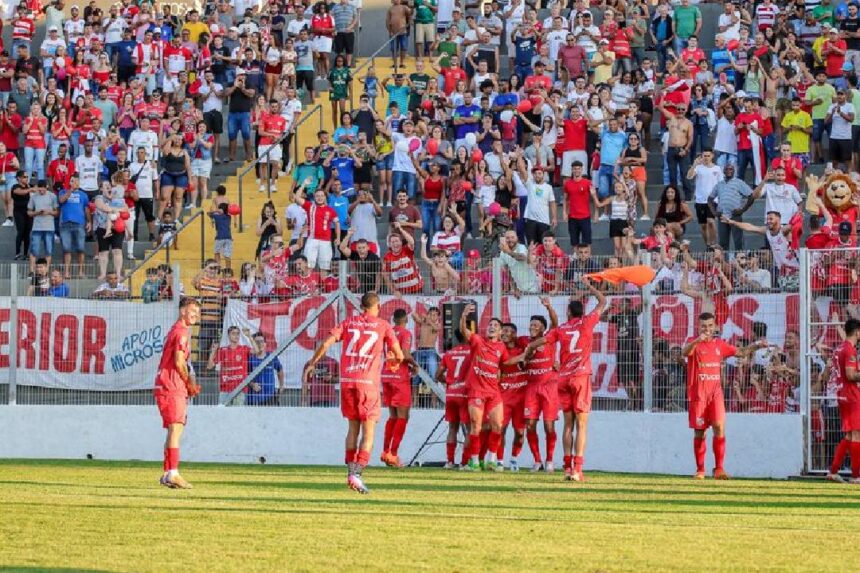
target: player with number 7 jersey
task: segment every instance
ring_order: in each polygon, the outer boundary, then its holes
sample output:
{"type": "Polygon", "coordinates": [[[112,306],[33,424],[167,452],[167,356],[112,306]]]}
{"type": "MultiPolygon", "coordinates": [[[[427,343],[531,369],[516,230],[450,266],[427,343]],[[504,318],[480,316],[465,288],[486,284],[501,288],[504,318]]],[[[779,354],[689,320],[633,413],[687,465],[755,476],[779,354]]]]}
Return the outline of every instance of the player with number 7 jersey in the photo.
{"type": "Polygon", "coordinates": [[[588,279],[582,278],[591,293],[597,298],[597,305],[589,314],[585,314],[585,303],[580,300],[572,300],[568,306],[568,321],[529,343],[525,352],[526,360],[538,348],[544,344],[552,345],[558,343],[560,348],[559,400],[564,416],[563,445],[564,453],[564,472],[566,480],[584,481],[582,470],[586,440],[588,416],[591,408],[592,394],[591,382],[592,370],[591,358],[593,343],[593,332],[606,306],[606,299],[602,292],[595,288],[588,279]]]}
{"type": "Polygon", "coordinates": [[[350,423],[346,439],[345,463],[348,469],[347,483],[350,488],[363,494],[370,493],[360,476],[369,462],[374,440],[375,423],[380,419],[381,406],[380,383],[384,349],[390,366],[396,366],[405,359],[391,324],[379,317],[380,304],[378,294],[366,293],[361,300],[363,313],[349,318],[334,328],[304,367],[303,380],[309,381],[315,366],[335,343],[342,342],[340,363],[341,413],[350,423]]]}

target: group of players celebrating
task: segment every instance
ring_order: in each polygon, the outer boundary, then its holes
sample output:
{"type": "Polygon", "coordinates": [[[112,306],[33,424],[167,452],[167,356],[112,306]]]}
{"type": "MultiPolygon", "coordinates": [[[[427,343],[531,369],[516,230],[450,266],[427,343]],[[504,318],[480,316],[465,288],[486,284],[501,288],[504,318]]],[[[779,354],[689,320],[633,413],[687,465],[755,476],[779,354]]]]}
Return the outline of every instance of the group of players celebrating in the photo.
{"type": "MultiPolygon", "coordinates": [[[[603,293],[585,282],[597,303],[588,313],[586,301],[572,299],[567,308],[567,321],[560,325],[548,299],[541,299],[550,320],[538,315],[531,317],[528,337],[518,337],[516,325],[491,318],[482,336],[468,324],[476,309],[471,303],[461,315],[456,345],[444,354],[436,378],[447,385],[445,415],[449,425],[446,468],[454,468],[459,427],[469,428],[460,466],[465,471],[504,469],[505,434],[509,424],[514,430],[509,469],[514,470],[526,436],[535,460],[534,471],[553,472],[553,454],[556,444],[555,424],[560,410],[564,417],[563,441],[565,481],[584,482],[583,468],[591,394],[593,331],[607,305],[603,293]],[[536,425],[543,418],[547,454],[542,462],[536,425]]],[[[341,412],[348,421],[345,449],[348,487],[362,494],[370,493],[361,475],[369,463],[383,403],[391,410],[385,429],[382,461],[390,466],[401,466],[397,451],[406,429],[410,399],[410,377],[417,365],[410,354],[411,338],[403,311],[394,315],[394,326],[380,317],[380,296],[367,292],[361,299],[362,312],[336,326],[304,367],[303,377],[308,380],[316,365],[334,344],[341,342],[340,376],[341,412]]],[[[726,447],[722,372],[724,360],[735,355],[747,356],[763,347],[761,342],[740,349],[719,338],[714,315],[703,312],[698,321],[699,335],[688,340],[682,351],[687,361],[687,389],[696,468],[694,479],[705,479],[706,430],[713,429],[714,479],[729,479],[724,467],[726,447]]],[[[191,488],[179,473],[179,443],[187,416],[187,401],[201,391],[189,362],[189,329],[199,321],[200,306],[193,298],[180,301],[180,318],[168,333],[155,384],[155,398],[167,434],[161,485],[173,488],[191,488]]],[[[846,455],[851,454],[852,483],[860,484],[860,372],[857,368],[856,344],[860,336],[860,321],[849,319],[845,325],[846,340],[833,359],[840,385],[840,411],[845,439],[839,444],[828,480],[843,481],[838,473],[846,455]]]]}

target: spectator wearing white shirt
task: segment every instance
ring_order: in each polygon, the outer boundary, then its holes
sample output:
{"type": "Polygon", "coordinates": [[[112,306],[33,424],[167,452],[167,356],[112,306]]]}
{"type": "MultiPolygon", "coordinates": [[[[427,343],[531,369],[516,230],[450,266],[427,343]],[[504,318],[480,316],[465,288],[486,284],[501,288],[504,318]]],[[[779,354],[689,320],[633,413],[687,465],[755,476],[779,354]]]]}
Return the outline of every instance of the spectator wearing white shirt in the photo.
{"type": "Polygon", "coordinates": [[[543,234],[547,231],[555,229],[557,222],[557,210],[552,186],[545,181],[545,170],[539,166],[533,167],[531,178],[526,170],[526,161],[520,156],[518,167],[520,178],[526,182],[528,197],[523,216],[525,220],[525,235],[527,243],[539,244],[542,240],[543,234]]]}
{"type": "Polygon", "coordinates": [[[221,147],[221,136],[223,132],[223,95],[224,87],[219,83],[215,82],[213,71],[207,70],[204,75],[204,80],[201,84],[199,91],[200,97],[204,98],[202,105],[203,119],[209,133],[213,134],[214,138],[214,145],[212,149],[213,162],[217,164],[221,162],[218,154],[221,147]]]}
{"type": "MultiPolygon", "coordinates": [[[[154,162],[146,159],[146,148],[140,147],[133,151],[135,159],[129,166],[130,181],[135,185],[138,197],[134,209],[134,221],[140,221],[141,212],[146,221],[149,232],[149,241],[156,241],[154,203],[155,190],[159,185],[157,168],[154,162]]],[[[138,227],[134,224],[133,239],[138,241],[138,227]]]]}
{"type": "Polygon", "coordinates": [[[724,6],[724,12],[718,17],[718,30],[720,35],[724,38],[726,42],[740,39],[741,14],[732,2],[727,2],[724,6]]]}
{"type": "Polygon", "coordinates": [[[716,185],[724,178],[723,173],[719,166],[713,163],[713,152],[706,149],[694,162],[686,175],[688,179],[695,179],[694,201],[696,218],[706,245],[710,245],[716,242],[717,238],[715,216],[708,204],[708,198],[716,185]]]}
{"type": "Polygon", "coordinates": [[[739,253],[735,259],[734,263],[737,268],[738,284],[736,285],[740,290],[763,291],[771,289],[772,285],[772,277],[771,272],[760,267],[760,256],[754,252],[748,253],[739,253]]]}
{"type": "Polygon", "coordinates": [[[537,293],[540,289],[540,281],[534,266],[534,256],[532,251],[523,244],[519,242],[515,231],[509,229],[500,240],[500,253],[499,257],[502,267],[507,270],[510,275],[513,285],[513,289],[515,296],[525,293],[537,293]]]}
{"type": "Polygon", "coordinates": [[[139,127],[130,134],[127,145],[131,149],[136,149],[139,147],[146,149],[146,160],[158,160],[159,154],[158,135],[150,129],[150,119],[145,116],[140,118],[139,123],[139,127]]]}
{"type": "Polygon", "coordinates": [[[786,173],[784,168],[779,167],[769,172],[765,178],[756,188],[754,194],[756,200],[764,194],[766,205],[765,212],[779,212],[782,223],[787,224],[799,209],[802,198],[799,192],[795,186],[786,182],[786,173]]]}
{"type": "Polygon", "coordinates": [[[837,92],[837,102],[832,104],[824,121],[825,125],[832,122],[831,130],[829,136],[829,158],[835,168],[847,171],[852,164],[852,152],[853,148],[852,137],[852,124],[854,120],[854,108],[852,104],[847,102],[846,92],[840,88],[837,92]]]}

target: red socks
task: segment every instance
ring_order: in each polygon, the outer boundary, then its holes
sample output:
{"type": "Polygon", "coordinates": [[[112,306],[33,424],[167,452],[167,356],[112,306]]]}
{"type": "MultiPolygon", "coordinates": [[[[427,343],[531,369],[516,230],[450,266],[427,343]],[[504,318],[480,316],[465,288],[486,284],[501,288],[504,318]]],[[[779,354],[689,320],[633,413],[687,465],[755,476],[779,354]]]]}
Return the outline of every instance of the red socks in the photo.
{"type": "Polygon", "coordinates": [[[355,462],[360,470],[367,466],[369,462],[370,458],[370,452],[362,450],[358,450],[355,458],[355,462]]]}
{"type": "Polygon", "coordinates": [[[845,457],[849,449],[851,443],[847,438],[843,438],[838,444],[835,450],[833,459],[830,468],[830,474],[836,474],[839,472],[843,465],[845,457]]]}
{"type": "Polygon", "coordinates": [[[554,431],[546,435],[546,448],[547,446],[546,455],[546,462],[552,462],[556,445],[557,435],[554,431]]]}
{"type": "MultiPolygon", "coordinates": [[[[487,442],[489,451],[494,453],[498,451],[501,443],[501,433],[497,432],[490,431],[488,434],[488,438],[487,442]]],[[[857,444],[860,445],[860,443],[857,444]]]]}
{"type": "Polygon", "coordinates": [[[166,473],[169,469],[168,452],[169,451],[165,448],[163,452],[163,471],[166,473]]]}
{"type": "Polygon", "coordinates": [[[536,430],[527,430],[527,438],[530,450],[534,458],[536,464],[542,463],[542,460],[540,452],[539,441],[538,435],[536,430]]]}
{"type": "Polygon", "coordinates": [[[389,452],[393,434],[395,423],[396,425],[397,418],[389,417],[385,423],[383,443],[383,452],[389,452]]]}
{"type": "Polygon", "coordinates": [[[574,467],[574,471],[576,471],[581,472],[584,461],[584,457],[582,456],[574,456],[573,459],[574,467]]]}
{"type": "Polygon", "coordinates": [[[481,451],[481,442],[482,442],[480,434],[470,434],[468,443],[471,456],[479,456],[481,451]]]}
{"type": "Polygon", "coordinates": [[[572,466],[572,458],[574,458],[570,455],[564,455],[563,458],[563,468],[571,468],[572,466]]]}
{"type": "Polygon", "coordinates": [[[472,436],[467,435],[465,441],[463,445],[463,449],[461,459],[461,465],[466,465],[468,462],[471,455],[471,450],[472,436]]]}
{"type": "Polygon", "coordinates": [[[393,426],[393,430],[390,448],[389,451],[395,456],[397,456],[400,444],[404,436],[408,422],[408,418],[397,418],[393,426]]]}
{"type": "Polygon", "coordinates": [[[704,438],[694,437],[694,451],[696,463],[697,472],[704,472],[705,470],[706,443],[704,438]]]}
{"type": "Polygon", "coordinates": [[[849,450],[851,457],[851,478],[860,478],[860,442],[853,442],[853,441],[849,443],[849,450]]]}
{"type": "Polygon", "coordinates": [[[505,446],[504,442],[500,439],[500,442],[498,447],[495,452],[498,460],[503,460],[504,458],[505,446]]]}
{"type": "Polygon", "coordinates": [[[512,446],[511,452],[511,456],[515,458],[519,455],[522,449],[523,445],[523,438],[521,435],[519,438],[515,437],[512,446]]]}
{"type": "Polygon", "coordinates": [[[354,449],[346,449],[345,452],[345,459],[344,463],[348,465],[353,463],[355,461],[356,455],[356,450],[354,449]]]}
{"type": "Polygon", "coordinates": [[[724,463],[726,447],[726,437],[717,437],[715,436],[712,443],[714,452],[715,462],[715,469],[724,469],[724,463]]]}
{"type": "Polygon", "coordinates": [[[167,454],[167,470],[179,470],[179,448],[169,448],[166,450],[167,454]]]}
{"type": "Polygon", "coordinates": [[[450,443],[446,443],[446,459],[448,463],[453,464],[455,456],[457,443],[456,442],[450,443]]]}
{"type": "Polygon", "coordinates": [[[489,448],[489,443],[488,441],[490,432],[487,430],[482,430],[480,433],[479,458],[480,460],[484,459],[489,448]]]}

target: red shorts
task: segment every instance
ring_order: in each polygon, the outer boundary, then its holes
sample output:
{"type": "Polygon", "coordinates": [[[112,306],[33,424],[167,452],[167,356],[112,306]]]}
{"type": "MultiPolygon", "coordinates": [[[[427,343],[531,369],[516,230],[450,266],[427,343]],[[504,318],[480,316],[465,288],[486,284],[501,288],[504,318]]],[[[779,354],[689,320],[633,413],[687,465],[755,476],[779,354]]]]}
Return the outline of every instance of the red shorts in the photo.
{"type": "Polygon", "coordinates": [[[154,395],[159,412],[162,418],[163,426],[165,429],[171,424],[179,423],[185,425],[187,421],[187,406],[188,400],[187,395],[171,392],[156,391],[154,395]]]}
{"type": "Polygon", "coordinates": [[[561,410],[565,412],[573,412],[574,414],[589,413],[591,408],[592,398],[591,377],[590,373],[585,375],[561,376],[557,391],[561,410]]]}
{"type": "Polygon", "coordinates": [[[350,385],[341,388],[341,410],[343,417],[349,420],[368,421],[379,421],[381,411],[379,390],[377,386],[368,384],[363,385],[350,385]]]}
{"type": "Polygon", "coordinates": [[[524,400],[514,401],[503,401],[504,407],[502,427],[506,427],[510,423],[516,431],[520,431],[524,430],[526,425],[526,419],[524,413],[525,404],[524,400]]]}
{"type": "Polygon", "coordinates": [[[386,407],[411,407],[412,401],[410,381],[402,382],[387,382],[383,381],[382,386],[383,386],[382,405],[386,407]]]}
{"type": "Polygon", "coordinates": [[[689,420],[689,427],[698,430],[705,430],[710,426],[717,422],[722,422],[725,418],[725,407],[722,389],[718,387],[716,390],[696,397],[689,402],[689,408],[688,412],[689,420]]]}
{"type": "Polygon", "coordinates": [[[559,405],[559,388],[557,383],[543,383],[539,384],[529,384],[526,389],[524,404],[524,415],[527,420],[536,420],[542,417],[546,421],[554,421],[558,419],[559,405]]]}
{"type": "Polygon", "coordinates": [[[474,393],[470,392],[468,403],[469,408],[482,408],[485,422],[488,420],[488,415],[493,409],[503,403],[502,402],[501,394],[499,390],[488,390],[484,391],[480,390],[474,393]]]}
{"type": "Polygon", "coordinates": [[[458,423],[468,425],[470,421],[468,409],[468,400],[465,398],[447,398],[445,406],[445,420],[450,423],[458,423]]]}
{"type": "Polygon", "coordinates": [[[848,402],[841,400],[838,403],[841,422],[841,428],[842,432],[860,431],[860,402],[848,402]]]}

